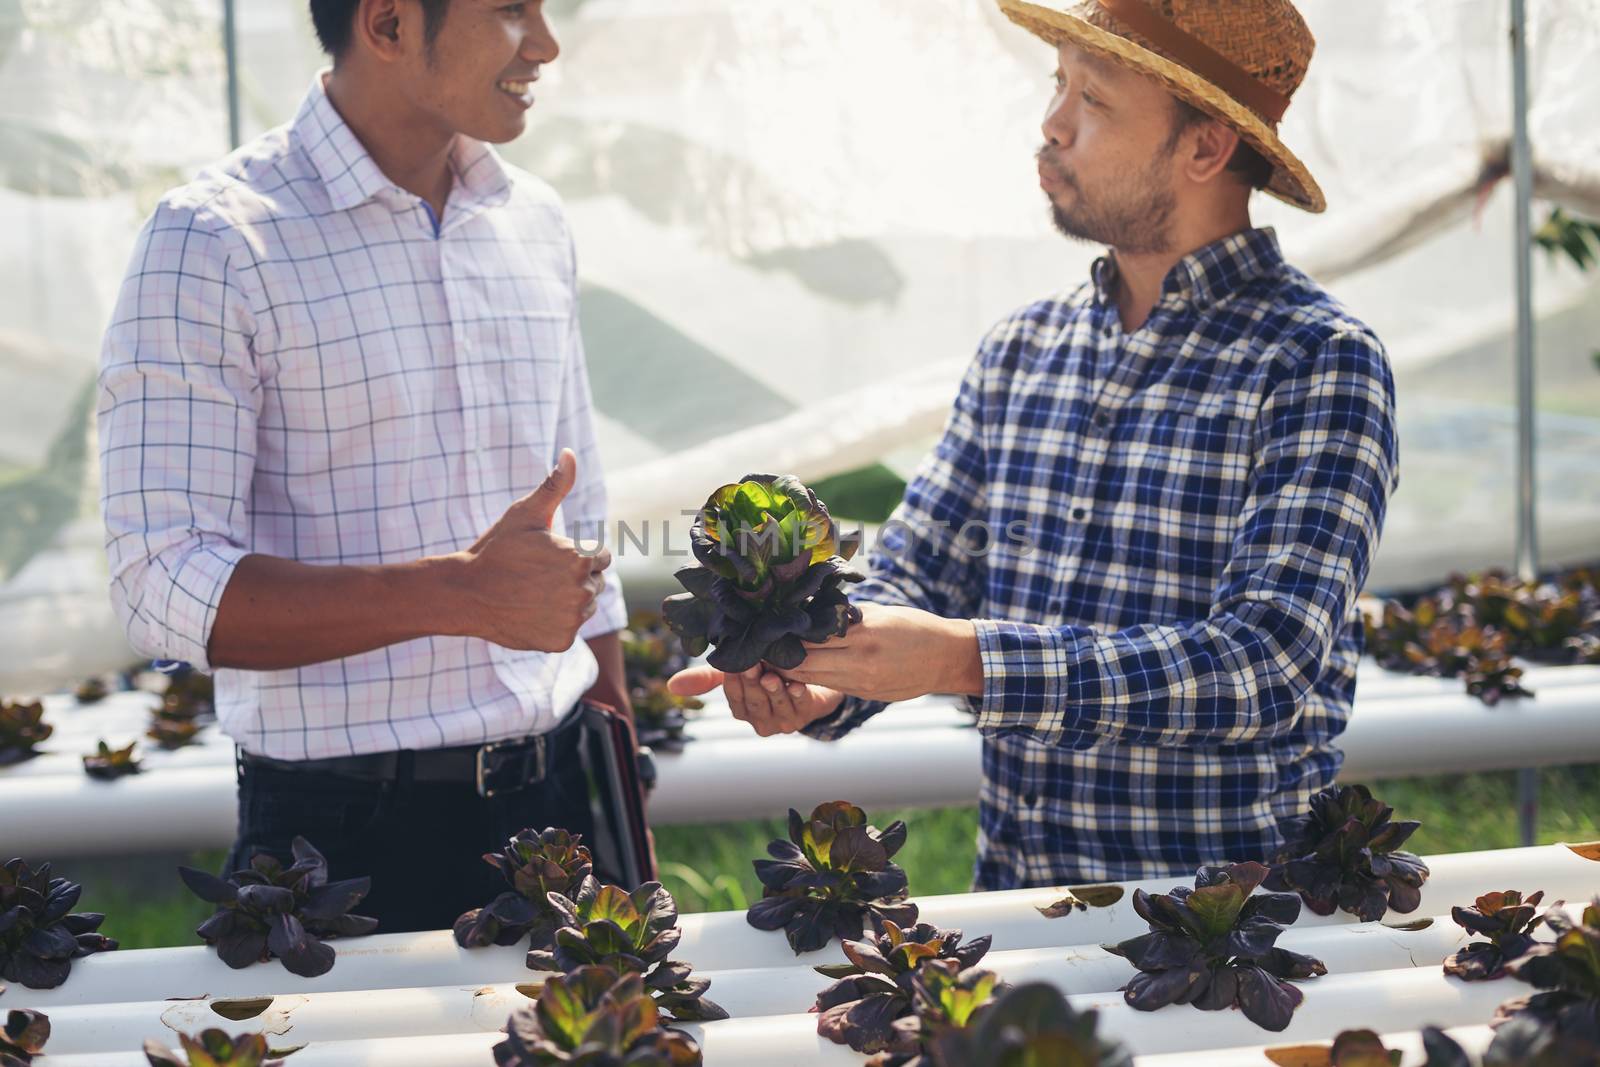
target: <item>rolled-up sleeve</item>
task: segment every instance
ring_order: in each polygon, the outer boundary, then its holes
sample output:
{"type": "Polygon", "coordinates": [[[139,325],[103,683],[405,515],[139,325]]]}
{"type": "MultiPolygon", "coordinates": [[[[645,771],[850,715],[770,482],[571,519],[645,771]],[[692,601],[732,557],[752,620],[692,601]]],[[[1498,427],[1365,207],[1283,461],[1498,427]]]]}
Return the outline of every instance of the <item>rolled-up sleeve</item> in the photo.
{"type": "Polygon", "coordinates": [[[140,234],[102,347],[97,410],[102,496],[113,604],[133,648],[142,655],[185,661],[209,670],[206,648],[223,592],[249,541],[248,494],[254,471],[260,380],[252,348],[256,317],[239,283],[239,268],[203,210],[164,202],[140,234]]]}
{"type": "MultiPolygon", "coordinates": [[[[603,466],[595,435],[592,393],[588,375],[576,295],[566,335],[568,339],[560,417],[557,429],[556,449],[571,448],[577,458],[577,482],[561,506],[566,534],[586,550],[610,541],[607,520],[608,499],[603,466]]],[[[579,637],[590,638],[621,630],[627,626],[627,613],[620,579],[614,566],[605,572],[605,586],[596,600],[596,612],[579,628],[579,637]]],[[[577,292],[575,251],[570,259],[572,292],[577,292]]]]}

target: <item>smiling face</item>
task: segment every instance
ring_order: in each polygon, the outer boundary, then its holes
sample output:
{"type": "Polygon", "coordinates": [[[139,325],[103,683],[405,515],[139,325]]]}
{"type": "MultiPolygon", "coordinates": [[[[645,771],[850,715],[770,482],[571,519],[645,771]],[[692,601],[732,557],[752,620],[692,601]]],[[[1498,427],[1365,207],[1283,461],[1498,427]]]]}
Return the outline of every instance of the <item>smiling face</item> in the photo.
{"type": "Polygon", "coordinates": [[[1175,99],[1155,81],[1101,59],[1073,45],[1059,45],[1054,94],[1042,126],[1045,141],[1038,153],[1039,181],[1050,202],[1054,222],[1063,235],[1137,254],[1169,251],[1180,167],[1175,153],[1182,131],[1175,123],[1175,99]]]}
{"type": "Polygon", "coordinates": [[[416,111],[435,120],[441,128],[486,142],[504,144],[523,133],[541,66],[556,59],[560,49],[543,14],[542,0],[509,3],[504,0],[449,0],[431,42],[426,38],[422,5],[413,2],[397,5],[401,41],[412,42],[395,66],[393,86],[416,111]]]}

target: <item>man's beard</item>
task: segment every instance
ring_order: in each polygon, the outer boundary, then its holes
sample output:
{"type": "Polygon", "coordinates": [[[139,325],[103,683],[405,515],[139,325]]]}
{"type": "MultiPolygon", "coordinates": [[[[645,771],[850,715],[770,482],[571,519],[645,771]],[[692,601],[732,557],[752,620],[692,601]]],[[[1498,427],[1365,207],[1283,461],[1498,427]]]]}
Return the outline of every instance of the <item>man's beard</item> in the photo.
{"type": "Polygon", "coordinates": [[[1054,226],[1069,239],[1110,246],[1130,255],[1166,252],[1171,246],[1171,219],[1175,206],[1175,197],[1165,182],[1161,167],[1167,157],[1159,154],[1141,171],[1118,183],[1115,197],[1110,192],[1093,202],[1072,175],[1061,168],[1049,155],[1049,146],[1042,146],[1037,155],[1039,164],[1049,175],[1069,188],[1074,198],[1071,208],[1063,207],[1047,194],[1054,226]]]}

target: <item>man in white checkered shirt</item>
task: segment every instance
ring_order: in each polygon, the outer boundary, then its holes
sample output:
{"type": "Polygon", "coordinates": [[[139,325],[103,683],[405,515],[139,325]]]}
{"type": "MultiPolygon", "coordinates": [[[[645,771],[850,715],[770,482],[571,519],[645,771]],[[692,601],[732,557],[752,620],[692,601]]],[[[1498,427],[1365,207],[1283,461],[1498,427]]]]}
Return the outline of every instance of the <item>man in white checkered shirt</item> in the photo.
{"type": "Polygon", "coordinates": [[[241,749],[239,827],[230,870],[261,848],[287,858],[292,838],[301,834],[327,855],[334,878],[372,875],[374,889],[359,909],[390,931],[437,928],[495,895],[494,874],[478,857],[524,826],[591,829],[571,710],[585,697],[627,709],[619,637],[625,607],[600,539],[606,504],[577,315],[573,242],[557,196],[546,184],[505,164],[489,146],[522,134],[540,70],[559,50],[538,4],[455,0],[310,0],[312,19],[335,67],[315,80],[293,122],[250,143],[164,198],[139,238],[104,344],[98,416],[113,602],[137,651],[216,672],[218,719],[241,749]]]}

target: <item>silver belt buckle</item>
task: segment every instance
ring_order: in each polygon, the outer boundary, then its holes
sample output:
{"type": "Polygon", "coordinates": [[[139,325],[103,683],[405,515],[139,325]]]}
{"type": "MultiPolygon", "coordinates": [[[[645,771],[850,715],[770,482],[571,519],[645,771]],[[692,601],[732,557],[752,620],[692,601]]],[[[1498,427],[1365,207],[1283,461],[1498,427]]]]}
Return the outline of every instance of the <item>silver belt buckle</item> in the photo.
{"type": "Polygon", "coordinates": [[[489,754],[503,747],[503,741],[481,745],[477,750],[475,757],[475,777],[476,791],[479,796],[486,799],[496,795],[499,791],[487,787],[486,780],[487,768],[486,759],[489,754]]]}
{"type": "MultiPolygon", "coordinates": [[[[522,742],[501,741],[486,744],[479,747],[475,757],[475,778],[476,792],[481,797],[487,799],[507,791],[488,787],[486,779],[488,771],[487,756],[494,752],[522,742]]],[[[547,771],[547,757],[546,736],[541,734],[531,738],[534,773],[533,780],[543,780],[547,771]]],[[[525,779],[520,783],[519,788],[530,783],[525,779]]]]}

